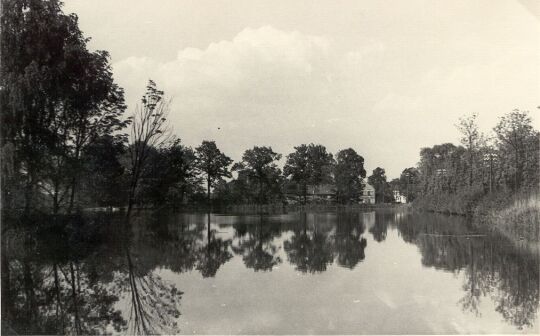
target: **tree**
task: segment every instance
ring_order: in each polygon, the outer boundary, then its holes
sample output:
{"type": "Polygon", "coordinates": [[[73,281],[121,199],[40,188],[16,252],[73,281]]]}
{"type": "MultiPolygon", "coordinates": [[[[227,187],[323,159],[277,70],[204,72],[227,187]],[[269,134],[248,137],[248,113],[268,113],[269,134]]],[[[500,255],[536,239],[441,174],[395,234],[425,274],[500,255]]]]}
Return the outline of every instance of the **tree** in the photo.
{"type": "Polygon", "coordinates": [[[52,197],[53,211],[58,212],[60,199],[69,194],[68,213],[72,210],[79,172],[82,166],[81,155],[84,148],[98,138],[108,135],[123,136],[116,133],[125,127],[127,122],[121,118],[125,108],[123,90],[114,83],[107,51],[88,52],[86,44],[89,39],[84,37],[79,28],[76,14],[66,15],[61,11],[61,1],[9,1],[2,1],[1,49],[7,51],[1,54],[1,90],[0,95],[2,135],[0,146],[15,149],[10,152],[13,172],[6,181],[9,189],[2,192],[7,196],[18,193],[17,189],[23,189],[25,210],[36,206],[34,200],[38,186],[52,197]]]}
{"type": "Polygon", "coordinates": [[[479,131],[476,119],[478,114],[474,113],[469,116],[460,118],[459,122],[456,126],[461,133],[462,136],[460,140],[467,151],[468,159],[468,167],[469,172],[468,177],[468,183],[471,187],[475,181],[475,171],[478,171],[480,164],[479,159],[481,159],[480,151],[483,141],[483,136],[479,131]]]}
{"type": "Polygon", "coordinates": [[[205,175],[207,187],[207,200],[209,207],[211,204],[211,189],[215,184],[218,181],[225,177],[229,178],[232,176],[228,167],[232,164],[233,160],[219,150],[214,141],[203,141],[201,145],[195,149],[196,160],[195,163],[198,171],[205,175]]]}
{"type": "Polygon", "coordinates": [[[525,181],[527,186],[538,187],[539,164],[539,132],[532,127],[531,119],[526,111],[519,111],[517,109],[500,118],[499,122],[494,129],[498,140],[498,145],[504,161],[511,163],[506,172],[508,185],[514,190],[520,189],[525,181]]]}
{"type": "Polygon", "coordinates": [[[146,93],[142,99],[142,104],[136,108],[134,113],[130,118],[132,122],[131,128],[129,152],[130,164],[130,181],[128,195],[128,204],[127,215],[129,216],[134,203],[138,184],[147,162],[151,149],[159,148],[170,141],[172,137],[170,128],[167,122],[167,118],[170,108],[170,102],[163,99],[164,92],[157,89],[155,82],[149,79],[146,93]]]}
{"type": "Polygon", "coordinates": [[[280,183],[281,171],[277,166],[276,161],[281,160],[281,154],[275,153],[271,147],[260,147],[256,146],[252,149],[249,149],[245,151],[242,157],[242,161],[237,163],[233,166],[233,170],[238,171],[239,175],[255,182],[258,191],[257,200],[260,205],[268,200],[268,190],[280,193],[280,183]]]}
{"type": "Polygon", "coordinates": [[[380,203],[391,202],[393,201],[393,193],[386,179],[385,170],[382,168],[378,167],[374,169],[372,175],[368,177],[368,182],[375,188],[376,198],[376,203],[380,203]]]}
{"type": "Polygon", "coordinates": [[[326,182],[331,182],[332,178],[333,159],[332,154],[327,153],[325,146],[312,144],[308,145],[303,144],[294,148],[295,152],[289,154],[284,168],[284,175],[291,178],[291,180],[299,184],[302,188],[301,192],[304,199],[304,204],[307,200],[307,186],[308,184],[316,186],[326,182]]]}
{"type": "Polygon", "coordinates": [[[361,195],[363,186],[362,181],[366,176],[366,172],[364,168],[364,161],[363,157],[359,155],[352,149],[348,148],[338,152],[336,156],[336,163],[334,173],[334,177],[337,190],[337,198],[338,202],[343,203],[356,202],[361,195]]]}
{"type": "Polygon", "coordinates": [[[407,202],[412,202],[416,198],[417,194],[417,189],[420,182],[420,177],[418,169],[414,168],[415,167],[411,167],[403,170],[399,178],[398,183],[398,187],[401,194],[405,195],[407,202]]]}
{"type": "Polygon", "coordinates": [[[82,172],[82,193],[88,200],[92,204],[98,206],[119,206],[125,204],[124,183],[124,168],[120,161],[120,157],[125,154],[126,149],[123,143],[117,141],[113,136],[105,136],[97,139],[84,148],[81,158],[83,163],[82,172]]]}
{"type": "Polygon", "coordinates": [[[182,146],[180,140],[177,139],[171,144],[158,149],[151,148],[149,155],[149,162],[141,175],[140,192],[144,197],[144,202],[149,203],[155,206],[170,206],[174,207],[183,202],[190,196],[200,188],[200,179],[197,174],[194,163],[195,161],[195,156],[192,149],[187,147],[182,146]]]}
{"type": "Polygon", "coordinates": [[[319,145],[309,144],[308,149],[309,159],[308,164],[310,175],[309,181],[311,185],[319,185],[323,183],[332,183],[332,172],[334,164],[334,160],[332,154],[327,152],[326,148],[322,145],[318,144],[319,145]]]}
{"type": "Polygon", "coordinates": [[[420,171],[422,194],[454,193],[455,191],[468,185],[467,170],[465,156],[465,148],[461,146],[456,146],[450,143],[445,143],[440,145],[436,145],[430,148],[422,148],[420,155],[420,162],[418,170],[420,171]]]}
{"type": "Polygon", "coordinates": [[[307,185],[309,181],[310,173],[308,166],[309,162],[308,145],[303,144],[294,148],[295,152],[288,154],[286,162],[284,168],[284,175],[288,177],[293,181],[301,185],[302,190],[301,190],[303,198],[305,203],[307,199],[307,185]]]}

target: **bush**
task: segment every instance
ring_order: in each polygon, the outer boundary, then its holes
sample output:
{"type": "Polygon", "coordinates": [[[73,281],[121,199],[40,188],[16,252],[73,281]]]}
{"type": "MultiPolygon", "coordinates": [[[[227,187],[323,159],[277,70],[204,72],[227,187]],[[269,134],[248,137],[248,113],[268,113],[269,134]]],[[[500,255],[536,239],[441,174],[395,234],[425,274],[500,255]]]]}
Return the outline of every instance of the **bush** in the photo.
{"type": "Polygon", "coordinates": [[[443,213],[465,215],[472,215],[477,204],[483,198],[483,192],[481,188],[477,187],[470,187],[461,190],[454,194],[442,193],[438,194],[426,195],[418,198],[412,203],[415,207],[423,210],[443,213]]]}

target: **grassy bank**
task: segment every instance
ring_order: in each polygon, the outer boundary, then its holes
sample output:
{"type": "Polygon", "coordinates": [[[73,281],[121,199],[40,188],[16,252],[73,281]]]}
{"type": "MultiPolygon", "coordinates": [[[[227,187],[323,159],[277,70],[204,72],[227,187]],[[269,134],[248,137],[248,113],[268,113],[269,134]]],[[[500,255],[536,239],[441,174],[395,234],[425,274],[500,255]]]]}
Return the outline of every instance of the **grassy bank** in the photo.
{"type": "Polygon", "coordinates": [[[536,192],[531,194],[516,194],[509,198],[506,202],[495,198],[487,198],[479,203],[474,214],[475,218],[482,224],[496,229],[515,240],[533,244],[538,246],[540,242],[540,193],[536,192]]]}
{"type": "Polygon", "coordinates": [[[476,190],[468,190],[455,194],[445,194],[422,197],[414,201],[414,207],[421,210],[452,214],[464,215],[472,217],[475,223],[499,231],[517,242],[523,242],[534,245],[540,245],[540,191],[513,193],[498,192],[486,195],[476,190]]]}

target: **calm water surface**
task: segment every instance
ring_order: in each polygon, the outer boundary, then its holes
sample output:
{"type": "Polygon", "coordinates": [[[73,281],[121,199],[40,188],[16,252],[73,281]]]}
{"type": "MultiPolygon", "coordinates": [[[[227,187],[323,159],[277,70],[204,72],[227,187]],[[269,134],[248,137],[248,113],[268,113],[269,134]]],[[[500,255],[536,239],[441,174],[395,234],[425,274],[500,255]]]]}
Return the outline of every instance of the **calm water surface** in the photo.
{"type": "Polygon", "coordinates": [[[34,220],[42,229],[24,232],[12,229],[3,234],[2,267],[2,327],[4,332],[31,333],[83,333],[284,334],[384,334],[407,333],[421,334],[486,333],[538,333],[539,281],[539,254],[519,250],[503,237],[484,232],[466,223],[463,218],[431,214],[387,210],[378,212],[302,213],[271,215],[233,215],[189,213],[150,213],[136,214],[128,227],[122,224],[122,216],[99,214],[63,219],[39,218],[34,220]]]}

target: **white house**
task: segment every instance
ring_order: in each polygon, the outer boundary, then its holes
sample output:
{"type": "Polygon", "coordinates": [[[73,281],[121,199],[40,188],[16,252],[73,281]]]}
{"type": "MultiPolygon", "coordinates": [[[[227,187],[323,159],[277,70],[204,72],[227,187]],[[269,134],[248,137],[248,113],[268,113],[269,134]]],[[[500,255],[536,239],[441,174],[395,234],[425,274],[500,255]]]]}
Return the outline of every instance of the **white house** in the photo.
{"type": "Polygon", "coordinates": [[[375,188],[367,182],[363,182],[363,189],[362,194],[360,197],[360,203],[363,204],[375,204],[375,188]]]}
{"type": "Polygon", "coordinates": [[[395,202],[399,203],[403,203],[403,204],[407,203],[407,199],[406,196],[401,194],[399,190],[393,190],[393,193],[395,202]]]}

